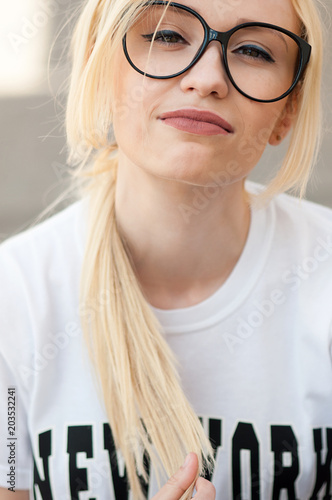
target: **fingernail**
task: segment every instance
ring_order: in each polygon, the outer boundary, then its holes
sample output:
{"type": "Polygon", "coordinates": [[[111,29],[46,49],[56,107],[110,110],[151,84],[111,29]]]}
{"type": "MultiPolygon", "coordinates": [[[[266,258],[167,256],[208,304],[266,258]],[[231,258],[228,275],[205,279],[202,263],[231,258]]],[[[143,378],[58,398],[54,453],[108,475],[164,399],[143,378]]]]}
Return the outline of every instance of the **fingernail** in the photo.
{"type": "Polygon", "coordinates": [[[185,461],[183,465],[183,468],[185,468],[189,465],[191,457],[191,456],[189,453],[186,457],[185,461]]]}

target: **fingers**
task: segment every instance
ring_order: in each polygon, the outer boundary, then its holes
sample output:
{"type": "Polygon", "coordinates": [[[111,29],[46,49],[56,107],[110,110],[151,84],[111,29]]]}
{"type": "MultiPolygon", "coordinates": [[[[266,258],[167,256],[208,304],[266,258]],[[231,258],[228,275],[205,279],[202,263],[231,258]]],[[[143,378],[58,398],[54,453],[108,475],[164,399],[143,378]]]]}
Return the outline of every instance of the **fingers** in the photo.
{"type": "Polygon", "coordinates": [[[215,488],[211,482],[201,477],[196,481],[195,487],[197,492],[193,498],[195,499],[193,500],[215,500],[216,496],[216,492],[215,488]]]}
{"type": "MultiPolygon", "coordinates": [[[[189,453],[183,466],[172,476],[161,490],[154,496],[152,500],[179,500],[184,493],[195,480],[196,476],[198,472],[198,459],[196,453],[189,453]]],[[[210,498],[206,498],[205,500],[210,500],[210,498]]],[[[212,500],[215,497],[211,497],[212,500]]]]}

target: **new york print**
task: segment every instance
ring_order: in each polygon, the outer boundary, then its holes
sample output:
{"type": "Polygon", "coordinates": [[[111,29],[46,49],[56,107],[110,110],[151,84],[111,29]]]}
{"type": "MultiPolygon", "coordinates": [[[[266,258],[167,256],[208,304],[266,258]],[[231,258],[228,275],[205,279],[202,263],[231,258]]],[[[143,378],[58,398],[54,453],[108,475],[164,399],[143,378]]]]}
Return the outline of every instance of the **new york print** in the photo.
{"type": "MultiPolygon", "coordinates": [[[[239,422],[229,444],[229,477],[232,490],[232,500],[248,500],[242,490],[246,474],[241,457],[242,452],[246,451],[250,458],[250,468],[249,487],[251,500],[276,500],[284,498],[291,500],[332,500],[332,428],[318,428],[309,430],[312,436],[315,471],[315,479],[312,489],[305,499],[298,496],[297,483],[301,469],[298,438],[292,426],[284,425],[271,425],[269,429],[270,439],[270,452],[273,457],[273,475],[270,479],[271,483],[271,499],[262,497],[262,473],[264,464],[261,463],[260,454],[261,443],[252,423],[239,422]]],[[[66,427],[66,460],[62,462],[68,464],[68,490],[70,494],[70,500],[81,500],[81,494],[91,489],[88,467],[79,466],[78,457],[83,453],[87,459],[94,459],[94,425],[74,425],[66,427]]],[[[60,451],[56,449],[59,445],[55,438],[53,428],[38,434],[38,456],[34,457],[33,486],[35,499],[57,500],[51,486],[57,482],[52,465],[52,456],[60,451]]],[[[129,500],[129,489],[125,467],[119,461],[110,426],[104,422],[101,426],[103,448],[108,454],[108,465],[112,483],[107,500],[112,497],[111,490],[116,500],[129,500]]],[[[205,424],[216,457],[219,450],[229,443],[223,443],[223,420],[205,417],[205,424]]],[[[144,493],[148,498],[149,484],[140,478],[144,493]]],[[[150,463],[145,455],[144,462],[148,477],[150,477],[150,463]]],[[[214,473],[205,477],[213,482],[214,473]]],[[[91,496],[88,500],[105,500],[91,496]]]]}

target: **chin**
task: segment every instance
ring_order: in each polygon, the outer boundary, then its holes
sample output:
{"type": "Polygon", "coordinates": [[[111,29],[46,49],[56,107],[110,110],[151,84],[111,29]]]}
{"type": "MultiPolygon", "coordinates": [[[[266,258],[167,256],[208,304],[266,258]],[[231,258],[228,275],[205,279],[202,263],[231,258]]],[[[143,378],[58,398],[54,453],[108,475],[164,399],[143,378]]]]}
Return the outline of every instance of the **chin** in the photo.
{"type": "Polygon", "coordinates": [[[159,166],[157,174],[155,171],[158,177],[172,181],[176,181],[198,186],[204,186],[211,183],[211,178],[208,173],[214,171],[212,170],[207,171],[202,163],[194,162],[174,162],[167,165],[159,166]],[[169,165],[172,165],[171,169],[169,165]]]}

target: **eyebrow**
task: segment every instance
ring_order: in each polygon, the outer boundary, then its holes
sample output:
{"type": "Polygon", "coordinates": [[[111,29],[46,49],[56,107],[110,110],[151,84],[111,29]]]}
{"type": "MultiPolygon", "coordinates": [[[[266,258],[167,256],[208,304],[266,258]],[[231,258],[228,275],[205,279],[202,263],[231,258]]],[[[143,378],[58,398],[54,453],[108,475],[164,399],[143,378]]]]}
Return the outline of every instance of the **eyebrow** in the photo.
{"type": "MultiPolygon", "coordinates": [[[[274,35],[281,39],[284,43],[288,53],[289,49],[289,48],[284,36],[282,32],[275,30],[272,29],[274,35]]],[[[250,23],[254,23],[261,22],[256,20],[245,18],[240,18],[238,19],[237,20],[237,25],[241,24],[250,23]]],[[[256,28],[259,29],[259,27],[256,28]]]]}

